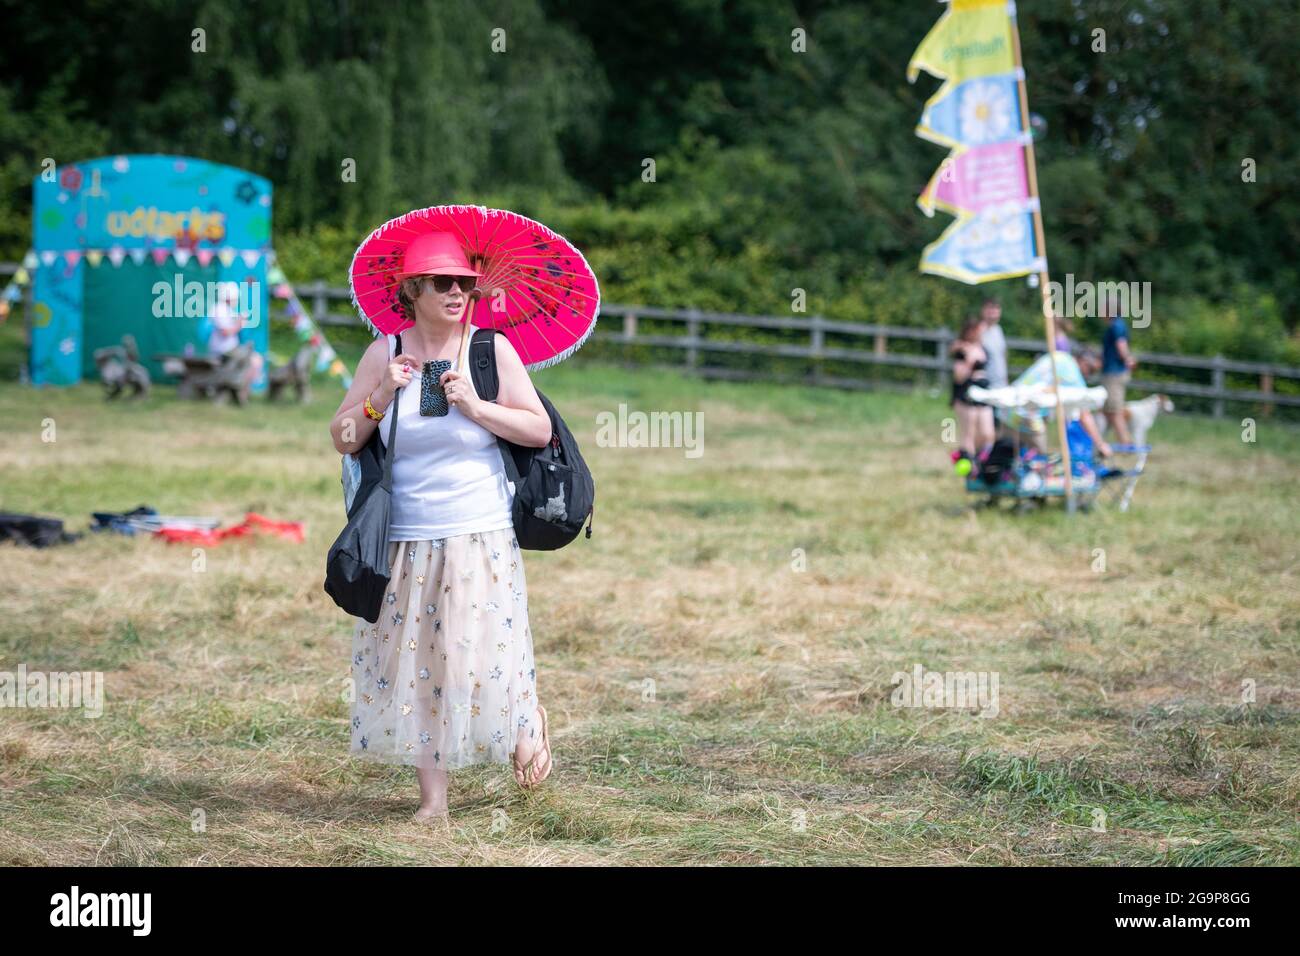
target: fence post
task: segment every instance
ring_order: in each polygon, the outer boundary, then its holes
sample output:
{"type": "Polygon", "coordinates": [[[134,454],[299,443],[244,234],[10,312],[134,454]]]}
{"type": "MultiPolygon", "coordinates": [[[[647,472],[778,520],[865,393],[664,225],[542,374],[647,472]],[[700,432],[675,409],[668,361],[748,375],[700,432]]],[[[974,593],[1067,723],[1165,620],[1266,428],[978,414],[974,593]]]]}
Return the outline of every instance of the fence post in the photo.
{"type": "Polygon", "coordinates": [[[935,348],[935,356],[937,365],[936,383],[941,393],[948,386],[951,373],[948,356],[952,334],[946,327],[939,330],[935,348]]]}
{"type": "MultiPolygon", "coordinates": [[[[1270,396],[1274,393],[1274,377],[1272,373],[1261,373],[1260,378],[1260,391],[1270,396]]],[[[1274,410],[1274,405],[1270,402],[1265,402],[1261,410],[1263,416],[1271,416],[1274,410]]]]}
{"type": "Polygon", "coordinates": [[[686,364],[688,369],[694,370],[698,364],[698,349],[695,344],[698,338],[700,329],[699,311],[691,308],[688,312],[687,329],[687,337],[688,341],[686,353],[686,364]]]}
{"type": "Polygon", "coordinates": [[[1224,361],[1222,354],[1216,354],[1213,359],[1212,370],[1212,386],[1214,393],[1213,408],[1212,413],[1214,418],[1223,418],[1224,412],[1225,372],[1223,367],[1224,361]]]}
{"type": "MultiPolygon", "coordinates": [[[[873,355],[883,358],[887,353],[887,345],[888,339],[886,335],[882,333],[875,333],[873,340],[873,355]]],[[[882,362],[873,362],[871,366],[871,374],[870,378],[873,388],[879,388],[881,383],[881,376],[882,362]]]]}
{"type": "Polygon", "coordinates": [[[327,313],[327,307],[326,287],[324,281],[318,279],[313,285],[313,319],[318,328],[324,325],[327,313]]]}
{"type": "Polygon", "coordinates": [[[810,333],[810,346],[812,354],[811,377],[814,384],[820,384],[823,376],[822,361],[822,354],[824,346],[824,330],[822,326],[823,318],[820,314],[815,314],[809,318],[811,322],[810,333]]]}
{"type": "Polygon", "coordinates": [[[637,330],[637,316],[631,312],[626,312],[623,317],[623,335],[624,339],[630,341],[635,338],[637,330]]]}

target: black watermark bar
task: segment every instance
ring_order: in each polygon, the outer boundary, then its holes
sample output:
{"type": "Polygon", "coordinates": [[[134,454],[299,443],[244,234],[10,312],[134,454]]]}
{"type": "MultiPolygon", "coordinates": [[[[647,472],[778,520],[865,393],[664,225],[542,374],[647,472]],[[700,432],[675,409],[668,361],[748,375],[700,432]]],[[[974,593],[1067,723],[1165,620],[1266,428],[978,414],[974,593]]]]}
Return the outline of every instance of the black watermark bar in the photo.
{"type": "MultiPolygon", "coordinates": [[[[1138,936],[1185,941],[1193,935],[1225,944],[1292,925],[1292,871],[1283,869],[906,867],[810,867],[550,868],[520,866],[421,872],[419,868],[12,868],[0,871],[0,909],[9,943],[74,935],[80,942],[96,936],[128,945],[138,940],[188,941],[200,927],[205,945],[245,941],[252,926],[261,945],[281,940],[331,945],[378,930],[379,913],[425,913],[449,921],[449,904],[483,912],[489,900],[515,898],[510,891],[537,877],[534,905],[549,911],[547,924],[552,932],[570,924],[590,930],[592,920],[632,920],[640,931],[671,930],[690,916],[707,936],[709,919],[720,934],[717,908],[739,905],[753,917],[765,912],[828,928],[853,912],[861,930],[913,925],[932,943],[948,928],[979,926],[986,942],[1040,932],[1073,942],[1138,936]]],[[[430,932],[423,920],[386,920],[381,933],[391,943],[430,932]]]]}

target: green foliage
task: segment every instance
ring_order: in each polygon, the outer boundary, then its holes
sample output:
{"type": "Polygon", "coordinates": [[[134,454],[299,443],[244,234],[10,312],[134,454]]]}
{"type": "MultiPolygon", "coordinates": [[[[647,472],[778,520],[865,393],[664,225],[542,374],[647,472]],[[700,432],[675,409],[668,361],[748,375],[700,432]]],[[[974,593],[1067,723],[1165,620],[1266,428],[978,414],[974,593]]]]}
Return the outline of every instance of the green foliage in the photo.
{"type": "MultiPolygon", "coordinates": [[[[259,0],[68,0],[57,19],[38,6],[7,7],[0,54],[0,259],[22,255],[30,228],[30,183],[45,156],[62,163],[108,152],[161,151],[193,154],[253,169],[276,183],[276,245],[293,278],[343,284],[352,249],[371,227],[410,208],[458,200],[509,206],[545,221],[578,242],[597,271],[607,301],[789,315],[793,290],[804,289],[810,314],[891,324],[953,327],[990,292],[1002,298],[1009,333],[1040,335],[1039,293],[1016,280],[975,288],[915,273],[920,250],[952,221],[920,215],[913,201],[945,154],[911,133],[937,81],[905,82],[906,60],[939,14],[934,5],[764,0],[630,0],[614,9],[596,0],[423,0],[371,5],[259,0]],[[190,50],[195,27],[206,30],[206,53],[190,50]],[[795,28],[806,31],[806,52],[791,50],[795,28]],[[642,181],[647,158],[655,160],[655,181],[642,181]],[[355,162],[356,182],[343,181],[346,162],[355,162]]],[[[1031,107],[1049,123],[1037,153],[1052,276],[1153,284],[1153,323],[1134,336],[1137,349],[1204,352],[1300,362],[1295,332],[1300,311],[1299,132],[1289,123],[1300,70],[1289,44],[1300,0],[1245,6],[1220,0],[1174,5],[1165,0],[1041,0],[1020,10],[1031,107]]]]}

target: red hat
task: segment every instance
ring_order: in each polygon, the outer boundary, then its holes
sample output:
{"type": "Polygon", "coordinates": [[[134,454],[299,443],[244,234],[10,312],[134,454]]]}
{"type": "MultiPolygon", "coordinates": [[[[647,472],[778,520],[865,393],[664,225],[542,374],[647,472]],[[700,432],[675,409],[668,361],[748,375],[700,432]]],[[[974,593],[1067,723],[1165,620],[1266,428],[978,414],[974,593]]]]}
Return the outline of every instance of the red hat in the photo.
{"type": "Polygon", "coordinates": [[[421,275],[435,274],[448,275],[479,276],[483,274],[471,268],[464,251],[453,234],[446,232],[428,232],[417,236],[408,243],[403,255],[402,266],[395,278],[401,279],[421,275]]]}

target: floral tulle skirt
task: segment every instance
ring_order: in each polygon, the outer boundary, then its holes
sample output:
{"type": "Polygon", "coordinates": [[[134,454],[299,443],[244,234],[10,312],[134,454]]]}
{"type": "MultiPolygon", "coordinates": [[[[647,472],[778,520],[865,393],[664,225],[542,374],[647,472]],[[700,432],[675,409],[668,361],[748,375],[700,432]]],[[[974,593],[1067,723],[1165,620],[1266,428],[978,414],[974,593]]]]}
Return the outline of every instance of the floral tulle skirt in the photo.
{"type": "Polygon", "coordinates": [[[351,724],[351,750],[354,755],[383,762],[449,770],[477,763],[509,763],[518,740],[538,732],[536,678],[522,555],[512,528],[429,540],[389,542],[392,577],[379,620],[374,625],[358,618],[353,640],[351,672],[355,685],[351,724]]]}

